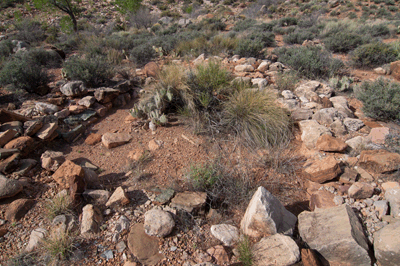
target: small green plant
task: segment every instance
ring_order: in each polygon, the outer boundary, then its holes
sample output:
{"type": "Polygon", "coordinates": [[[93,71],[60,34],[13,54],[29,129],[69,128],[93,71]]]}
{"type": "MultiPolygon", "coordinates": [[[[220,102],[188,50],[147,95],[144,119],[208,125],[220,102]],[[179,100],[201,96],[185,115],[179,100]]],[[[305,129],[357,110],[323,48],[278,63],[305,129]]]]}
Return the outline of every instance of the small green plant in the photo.
{"type": "Polygon", "coordinates": [[[76,56],[72,57],[64,63],[63,67],[66,74],[69,79],[76,80],[80,80],[84,82],[88,86],[95,86],[99,85],[113,77],[114,70],[105,57],[97,55],[93,55],[91,56],[86,56],[85,58],[81,58],[76,56]]]}
{"type": "Polygon", "coordinates": [[[343,78],[337,77],[333,77],[330,79],[329,80],[329,84],[336,90],[342,92],[347,91],[352,89],[352,87],[353,79],[349,77],[345,76],[341,77],[343,78]]]}
{"type": "Polygon", "coordinates": [[[51,200],[48,200],[46,203],[45,208],[47,212],[48,218],[52,220],[55,217],[62,214],[70,214],[73,212],[72,209],[73,208],[71,199],[70,199],[69,195],[65,194],[60,194],[56,196],[51,200]]]}
{"type": "Polygon", "coordinates": [[[244,235],[240,240],[238,244],[239,260],[241,262],[243,266],[252,266],[254,262],[254,256],[252,252],[251,242],[248,236],[244,235]]]}
{"type": "Polygon", "coordinates": [[[238,136],[242,137],[249,146],[258,147],[265,147],[278,145],[289,141],[291,137],[291,125],[290,118],[284,109],[280,107],[275,103],[275,99],[273,95],[264,91],[255,91],[243,88],[239,88],[230,96],[227,101],[223,103],[223,124],[228,128],[235,130],[238,136]]]}
{"type": "Polygon", "coordinates": [[[43,248],[50,256],[54,263],[55,262],[61,261],[67,259],[72,253],[73,246],[74,242],[74,237],[70,236],[68,231],[66,232],[61,232],[58,234],[53,234],[49,237],[43,240],[43,248]]]}
{"type": "Polygon", "coordinates": [[[150,46],[146,43],[147,44],[142,44],[135,47],[131,50],[130,54],[132,58],[137,65],[142,66],[154,59],[157,55],[156,51],[150,46]]]}
{"type": "Polygon", "coordinates": [[[220,174],[214,164],[209,163],[207,164],[197,164],[190,166],[189,170],[186,175],[188,179],[192,185],[196,190],[206,191],[212,188],[221,177],[220,174]]]}
{"type": "Polygon", "coordinates": [[[296,72],[297,71],[284,71],[286,72],[278,73],[275,83],[280,91],[286,90],[290,90],[292,91],[295,89],[296,85],[300,79],[299,78],[296,72]]]}
{"type": "Polygon", "coordinates": [[[400,120],[400,84],[383,78],[380,78],[372,82],[368,81],[363,82],[359,87],[355,88],[356,97],[363,102],[363,110],[365,114],[371,117],[376,119],[387,120],[392,120],[396,121],[400,120]]]}

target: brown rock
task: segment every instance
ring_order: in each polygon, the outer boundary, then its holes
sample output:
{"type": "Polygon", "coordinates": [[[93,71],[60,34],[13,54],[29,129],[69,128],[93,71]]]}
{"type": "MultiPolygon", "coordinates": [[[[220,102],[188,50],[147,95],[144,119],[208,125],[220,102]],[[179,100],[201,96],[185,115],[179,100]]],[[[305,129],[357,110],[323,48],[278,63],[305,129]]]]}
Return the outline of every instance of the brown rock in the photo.
{"type": "Polygon", "coordinates": [[[312,194],[310,201],[310,208],[313,212],[316,209],[329,209],[327,208],[335,207],[336,205],[333,200],[334,200],[334,194],[331,193],[325,190],[320,190],[312,194]]]}
{"type": "Polygon", "coordinates": [[[0,228],[0,237],[3,237],[6,233],[7,235],[8,230],[5,228],[0,228]]]}
{"type": "Polygon", "coordinates": [[[109,149],[122,145],[130,141],[131,137],[129,134],[125,133],[108,133],[110,132],[106,133],[102,136],[102,142],[105,147],[109,149]]]}
{"type": "Polygon", "coordinates": [[[392,153],[385,150],[365,150],[361,152],[358,164],[360,166],[369,172],[376,173],[385,173],[394,171],[400,169],[400,154],[396,153],[392,153]]]}
{"type": "Polygon", "coordinates": [[[321,103],[323,108],[329,108],[333,107],[333,105],[331,101],[328,99],[330,98],[324,97],[323,98],[322,97],[320,101],[321,103]]]}
{"type": "Polygon", "coordinates": [[[126,116],[124,120],[126,124],[127,122],[128,124],[130,123],[138,120],[138,118],[134,117],[133,116],[129,114],[129,115],[126,116]]]}
{"type": "Polygon", "coordinates": [[[0,133],[0,147],[2,147],[10,141],[17,135],[17,131],[13,129],[9,129],[9,130],[0,133]]]}
{"type": "Polygon", "coordinates": [[[103,220],[102,214],[100,210],[96,207],[90,204],[89,204],[82,208],[82,216],[81,231],[81,235],[86,238],[89,238],[100,231],[100,227],[103,220]]]}
{"type": "Polygon", "coordinates": [[[34,141],[31,137],[27,136],[24,136],[14,139],[6,144],[4,147],[6,149],[17,149],[21,151],[21,153],[25,153],[23,154],[29,153],[34,143],[34,141]]]}
{"type": "Polygon", "coordinates": [[[81,113],[86,110],[86,107],[82,105],[72,105],[68,107],[68,110],[73,114],[77,114],[81,113]]]}
{"type": "Polygon", "coordinates": [[[145,149],[141,148],[139,148],[129,152],[128,157],[128,158],[136,161],[140,161],[139,160],[143,155],[146,152],[145,149]]]}
{"type": "Polygon", "coordinates": [[[368,198],[372,196],[374,192],[374,187],[371,185],[367,183],[363,182],[355,182],[355,183],[351,185],[351,186],[348,190],[348,195],[350,198],[359,199],[364,199],[368,198]]]}
{"type": "Polygon", "coordinates": [[[389,128],[385,127],[375,127],[377,128],[372,128],[370,132],[368,137],[372,140],[371,141],[377,144],[384,144],[386,136],[389,134],[389,128]]]}
{"type": "Polygon", "coordinates": [[[390,68],[391,74],[395,79],[400,80],[400,61],[394,61],[396,62],[391,62],[390,64],[390,68]]]}
{"type": "Polygon", "coordinates": [[[58,127],[58,123],[46,123],[48,124],[44,124],[44,125],[36,134],[37,137],[43,140],[48,140],[52,139],[54,133],[58,127]]]}
{"type": "Polygon", "coordinates": [[[207,253],[214,258],[217,264],[222,265],[228,264],[230,260],[228,254],[224,247],[222,245],[218,245],[207,249],[207,253]]]}
{"type": "Polygon", "coordinates": [[[74,175],[76,176],[69,177],[68,181],[69,189],[69,194],[71,201],[75,206],[79,204],[81,202],[81,198],[86,186],[84,179],[80,176],[74,175]]]}
{"type": "Polygon", "coordinates": [[[165,257],[159,252],[159,242],[157,237],[147,235],[144,230],[144,225],[140,223],[136,223],[131,229],[129,234],[127,238],[128,246],[130,250],[133,254],[143,265],[155,265],[165,257]]]}
{"type": "Polygon", "coordinates": [[[185,210],[188,212],[198,211],[204,207],[206,203],[207,196],[207,192],[180,192],[182,193],[177,193],[173,199],[171,201],[171,206],[176,208],[185,210]]]}
{"type": "Polygon", "coordinates": [[[5,217],[7,221],[14,222],[19,221],[31,208],[35,202],[34,200],[28,199],[20,199],[13,201],[8,207],[5,213],[5,217]]]}
{"type": "Polygon", "coordinates": [[[42,128],[43,124],[44,123],[40,120],[35,120],[33,121],[28,121],[24,123],[24,129],[25,133],[23,133],[27,136],[31,136],[35,134],[42,128]]]}
{"type": "Polygon", "coordinates": [[[95,103],[93,107],[96,112],[100,117],[104,117],[106,114],[108,109],[106,109],[108,108],[98,103],[95,103]]]}
{"type": "Polygon", "coordinates": [[[393,189],[400,189],[400,184],[397,182],[386,182],[382,184],[382,188],[385,192],[390,190],[393,189]]]}
{"type": "Polygon", "coordinates": [[[310,249],[301,249],[301,259],[304,266],[319,266],[321,265],[320,261],[314,251],[310,249]]]}
{"type": "Polygon", "coordinates": [[[347,184],[351,184],[355,182],[356,182],[358,176],[358,172],[355,170],[347,167],[344,169],[344,173],[340,176],[339,181],[339,182],[347,184]]]}
{"type": "Polygon", "coordinates": [[[107,207],[113,207],[122,206],[128,204],[130,201],[122,187],[118,187],[111,196],[107,203],[106,204],[107,207]]]}
{"type": "Polygon", "coordinates": [[[144,71],[143,71],[145,76],[147,77],[151,76],[150,77],[156,78],[158,75],[160,71],[160,69],[156,62],[148,62],[144,67],[144,71]]]}
{"type": "Polygon", "coordinates": [[[30,120],[31,119],[27,117],[10,111],[8,111],[4,109],[0,109],[0,124],[14,121],[18,121],[25,122],[30,120]]]}
{"type": "Polygon", "coordinates": [[[100,142],[101,142],[102,135],[96,133],[93,133],[89,134],[85,141],[86,144],[90,145],[94,145],[100,142]]]}
{"type": "Polygon", "coordinates": [[[306,163],[304,172],[308,175],[308,179],[309,179],[314,182],[322,183],[326,181],[331,180],[337,177],[341,172],[340,166],[333,156],[329,156],[325,158],[320,160],[316,160],[311,163],[306,163]]]}
{"type": "Polygon", "coordinates": [[[327,134],[323,134],[325,135],[320,136],[317,141],[316,144],[317,149],[328,152],[343,152],[348,146],[345,142],[341,140],[327,134]]]}
{"type": "Polygon", "coordinates": [[[153,151],[159,149],[162,145],[162,141],[154,140],[154,139],[150,141],[148,145],[149,149],[149,150],[153,151]]]}
{"type": "Polygon", "coordinates": [[[69,188],[69,179],[75,177],[73,176],[78,176],[84,178],[84,171],[81,166],[77,165],[71,161],[70,160],[66,160],[57,170],[52,176],[55,181],[59,184],[62,189],[69,188]]]}

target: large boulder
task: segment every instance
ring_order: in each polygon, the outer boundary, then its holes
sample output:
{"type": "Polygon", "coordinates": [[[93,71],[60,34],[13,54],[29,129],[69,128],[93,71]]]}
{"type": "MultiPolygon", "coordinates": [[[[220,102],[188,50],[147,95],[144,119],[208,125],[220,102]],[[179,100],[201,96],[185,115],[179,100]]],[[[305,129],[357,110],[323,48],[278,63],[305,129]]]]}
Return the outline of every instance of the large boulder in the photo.
{"type": "Polygon", "coordinates": [[[368,253],[370,248],[368,240],[364,233],[362,225],[351,207],[347,205],[340,206],[327,209],[323,209],[313,212],[303,211],[298,217],[299,220],[298,227],[300,235],[310,248],[317,251],[320,255],[332,265],[360,265],[371,266],[371,259],[368,253]]]}
{"type": "Polygon", "coordinates": [[[384,150],[363,150],[360,155],[359,162],[358,160],[358,165],[370,172],[375,173],[386,173],[394,171],[400,169],[400,154],[391,152],[384,150]]]}
{"type": "Polygon", "coordinates": [[[396,222],[388,225],[378,231],[374,235],[374,248],[375,256],[378,262],[378,265],[383,266],[395,266],[400,265],[400,222],[396,222]]]}
{"type": "Polygon", "coordinates": [[[300,260],[300,252],[299,248],[296,243],[291,237],[280,234],[277,234],[261,239],[261,241],[255,244],[252,249],[254,261],[254,265],[259,266],[272,265],[276,265],[285,266],[292,265],[300,260]]]}
{"type": "Polygon", "coordinates": [[[60,88],[61,93],[65,94],[63,95],[74,97],[84,95],[87,93],[87,90],[82,81],[72,81],[67,83],[60,88]]]}
{"type": "Polygon", "coordinates": [[[319,124],[316,120],[304,120],[299,122],[300,129],[302,133],[301,138],[301,139],[305,145],[308,149],[314,149],[316,146],[317,141],[320,136],[325,134],[332,135],[330,131],[327,127],[324,126],[319,124]]]}
{"type": "Polygon", "coordinates": [[[269,192],[265,188],[260,186],[253,196],[247,208],[244,216],[241,222],[241,229],[243,233],[252,237],[263,237],[273,235],[279,233],[290,235],[292,234],[297,220],[296,216],[291,213],[292,212],[287,211],[277,198],[276,198],[269,192]]]}

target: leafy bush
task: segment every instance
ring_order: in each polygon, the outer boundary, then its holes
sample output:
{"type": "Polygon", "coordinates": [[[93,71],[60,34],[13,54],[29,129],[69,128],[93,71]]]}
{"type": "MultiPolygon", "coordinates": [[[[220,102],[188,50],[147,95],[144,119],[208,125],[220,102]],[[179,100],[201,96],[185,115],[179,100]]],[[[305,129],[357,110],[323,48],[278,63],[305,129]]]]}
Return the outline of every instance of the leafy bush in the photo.
{"type": "Polygon", "coordinates": [[[213,187],[221,177],[221,173],[218,173],[218,168],[213,164],[208,163],[210,164],[195,164],[191,166],[190,166],[189,170],[186,175],[195,190],[207,191],[208,190],[213,188],[213,187]]]}
{"type": "Polygon", "coordinates": [[[373,118],[383,120],[400,120],[400,84],[383,78],[379,78],[373,82],[367,81],[363,82],[360,86],[355,89],[356,97],[363,102],[363,112],[367,115],[373,118]]]}
{"type": "Polygon", "coordinates": [[[104,57],[100,56],[89,56],[82,58],[75,56],[68,59],[70,60],[65,61],[63,67],[66,74],[69,79],[78,80],[82,81],[88,86],[96,86],[101,84],[109,79],[113,76],[114,72],[112,67],[104,57]]]}
{"type": "Polygon", "coordinates": [[[248,145],[256,147],[262,146],[262,147],[278,145],[289,140],[291,136],[290,124],[290,119],[286,111],[276,104],[273,95],[264,91],[256,91],[240,88],[228,97],[227,101],[223,103],[223,124],[228,128],[235,130],[238,136],[242,137],[248,145]]]}
{"type": "Polygon", "coordinates": [[[343,31],[342,32],[338,32],[324,39],[324,43],[327,48],[333,52],[344,53],[354,49],[360,45],[363,44],[363,38],[358,34],[353,32],[349,32],[343,31]]]}
{"type": "Polygon", "coordinates": [[[239,42],[234,53],[237,54],[242,57],[259,57],[263,48],[262,42],[258,40],[252,41],[254,40],[244,39],[246,40],[239,41],[239,42]]]}
{"type": "Polygon", "coordinates": [[[147,44],[143,44],[136,47],[131,50],[130,54],[135,63],[140,66],[144,65],[152,60],[157,56],[156,52],[152,47],[147,44]]]}
{"type": "Polygon", "coordinates": [[[40,23],[40,22],[28,19],[24,19],[24,20],[15,23],[15,28],[19,31],[14,35],[14,39],[15,39],[32,43],[38,43],[45,40],[47,36],[40,23]]]}
{"type": "Polygon", "coordinates": [[[357,48],[350,54],[350,58],[353,65],[357,67],[364,68],[371,68],[379,66],[396,60],[398,55],[393,47],[387,44],[380,42],[373,42],[375,43],[366,44],[361,46],[357,48]]]}
{"type": "Polygon", "coordinates": [[[306,40],[310,40],[314,39],[315,35],[310,31],[308,30],[296,29],[295,31],[284,36],[283,39],[286,44],[301,44],[306,40]]]}
{"type": "Polygon", "coordinates": [[[332,58],[331,54],[327,51],[319,47],[283,47],[274,50],[279,57],[280,62],[284,63],[291,67],[302,75],[306,77],[311,79],[320,78],[329,78],[330,76],[343,74],[345,68],[344,64],[341,60],[332,58]]]}
{"type": "Polygon", "coordinates": [[[4,86],[7,85],[11,85],[15,89],[23,89],[29,92],[35,92],[41,87],[46,86],[48,79],[47,75],[41,65],[28,56],[21,55],[17,55],[5,62],[0,72],[0,84],[4,86]]]}

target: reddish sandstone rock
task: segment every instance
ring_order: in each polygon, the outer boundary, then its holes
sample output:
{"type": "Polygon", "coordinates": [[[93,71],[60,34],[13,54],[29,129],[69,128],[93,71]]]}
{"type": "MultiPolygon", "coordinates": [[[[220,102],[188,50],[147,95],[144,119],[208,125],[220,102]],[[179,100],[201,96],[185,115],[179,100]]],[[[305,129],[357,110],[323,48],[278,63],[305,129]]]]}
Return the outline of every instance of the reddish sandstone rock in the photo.
{"type": "Polygon", "coordinates": [[[396,153],[392,153],[388,151],[384,150],[365,150],[361,152],[358,164],[360,166],[369,172],[376,173],[385,173],[394,171],[400,169],[400,154],[396,153]]]}
{"type": "Polygon", "coordinates": [[[23,136],[15,139],[14,139],[6,144],[4,147],[6,149],[16,149],[20,150],[24,154],[29,152],[32,147],[34,143],[34,139],[28,136],[23,136]]]}
{"type": "Polygon", "coordinates": [[[343,152],[348,146],[345,142],[341,140],[327,134],[325,134],[321,136],[317,139],[316,146],[319,150],[329,152],[343,152]]]}
{"type": "Polygon", "coordinates": [[[94,145],[100,142],[101,142],[102,135],[96,133],[92,133],[86,138],[85,143],[89,145],[94,145]]]}
{"type": "Polygon", "coordinates": [[[5,213],[5,217],[7,221],[14,222],[19,221],[31,208],[35,202],[34,200],[28,199],[20,199],[13,201],[8,207],[5,213]]]}
{"type": "Polygon", "coordinates": [[[310,163],[306,163],[304,171],[308,175],[308,179],[309,179],[314,182],[322,183],[335,178],[342,172],[338,163],[333,156],[329,156],[320,160],[316,160],[310,163]]]}
{"type": "Polygon", "coordinates": [[[75,177],[73,176],[78,176],[82,178],[85,176],[84,171],[81,166],[77,165],[71,161],[70,160],[66,160],[58,169],[52,176],[55,181],[59,184],[62,189],[69,188],[69,179],[75,177]]]}
{"type": "Polygon", "coordinates": [[[325,190],[319,190],[312,195],[310,201],[310,208],[313,212],[316,209],[325,209],[333,207],[337,206],[336,205],[334,202],[334,194],[331,193],[325,190]]]}

